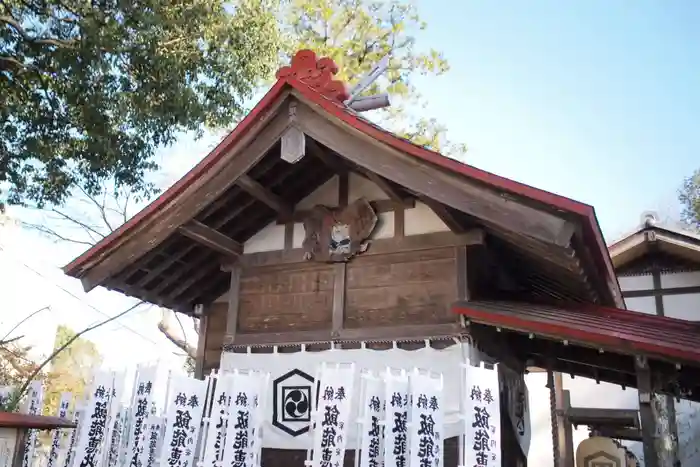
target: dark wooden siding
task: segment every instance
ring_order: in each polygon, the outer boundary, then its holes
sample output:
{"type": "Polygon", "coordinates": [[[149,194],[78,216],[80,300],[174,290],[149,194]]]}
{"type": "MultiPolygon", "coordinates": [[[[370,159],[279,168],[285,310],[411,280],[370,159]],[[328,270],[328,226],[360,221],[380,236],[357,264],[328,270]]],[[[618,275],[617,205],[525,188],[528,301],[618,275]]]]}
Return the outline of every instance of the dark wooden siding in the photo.
{"type": "Polygon", "coordinates": [[[347,277],[346,304],[344,326],[348,328],[355,328],[412,324],[434,324],[454,321],[455,317],[450,310],[450,304],[455,301],[457,288],[456,281],[455,248],[441,248],[437,249],[374,256],[362,258],[348,264],[347,277]]]}

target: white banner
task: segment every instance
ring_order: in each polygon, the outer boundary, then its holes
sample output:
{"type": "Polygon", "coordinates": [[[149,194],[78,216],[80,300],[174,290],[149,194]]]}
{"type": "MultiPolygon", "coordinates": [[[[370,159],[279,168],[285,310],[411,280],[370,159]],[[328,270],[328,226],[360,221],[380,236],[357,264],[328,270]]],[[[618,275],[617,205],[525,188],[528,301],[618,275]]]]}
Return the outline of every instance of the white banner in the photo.
{"type": "Polygon", "coordinates": [[[13,428],[0,428],[0,467],[12,467],[17,439],[17,430],[13,428]]]}
{"type": "Polygon", "coordinates": [[[258,413],[258,409],[264,389],[264,385],[269,379],[266,375],[256,372],[241,373],[236,371],[231,377],[230,392],[230,401],[228,423],[225,439],[225,446],[223,456],[223,465],[239,467],[252,467],[256,465],[259,441],[258,432],[261,428],[261,420],[258,413]]]}
{"type": "Polygon", "coordinates": [[[164,441],[160,459],[160,466],[177,467],[192,467],[200,431],[200,428],[208,386],[208,380],[203,381],[179,375],[172,376],[169,384],[164,441]]]}
{"type": "Polygon", "coordinates": [[[465,419],[465,442],[464,447],[465,457],[464,466],[470,466],[501,467],[501,443],[500,436],[501,432],[499,390],[499,384],[497,366],[492,370],[484,368],[483,365],[478,367],[465,364],[465,419]]]}
{"type": "Polygon", "coordinates": [[[142,467],[147,460],[148,452],[144,447],[145,441],[145,424],[147,419],[150,414],[153,398],[153,388],[156,382],[157,370],[157,366],[151,366],[145,367],[139,366],[136,377],[131,423],[128,440],[129,444],[128,453],[128,467],[142,467]]]}
{"type": "Polygon", "coordinates": [[[314,415],[314,436],[312,467],[338,467],[343,465],[352,410],[352,399],[355,376],[355,369],[354,364],[347,365],[337,364],[322,364],[319,373],[319,385],[317,397],[317,408],[314,415]]]}
{"type": "Polygon", "coordinates": [[[147,420],[145,432],[146,434],[146,444],[144,448],[147,452],[147,459],[143,467],[156,467],[158,455],[162,444],[162,436],[164,423],[164,419],[162,417],[150,416],[147,420]]]}
{"type": "Polygon", "coordinates": [[[70,436],[69,441],[66,452],[64,467],[71,467],[73,458],[75,457],[75,452],[78,435],[78,431],[80,430],[83,417],[82,415],[83,413],[84,404],[82,404],[77,400],[73,416],[73,420],[76,424],[76,428],[72,430],[70,436]]]}
{"type": "MultiPolygon", "coordinates": [[[[27,414],[36,415],[41,415],[43,400],[43,386],[41,381],[32,381],[28,389],[27,399],[25,400],[22,412],[27,414]]],[[[29,430],[25,442],[25,449],[22,467],[31,467],[33,460],[36,441],[37,430],[29,430]]]]}
{"type": "MultiPolygon", "coordinates": [[[[125,435],[126,409],[121,407],[115,415],[111,433],[106,450],[106,467],[116,467],[119,463],[124,454],[122,449],[123,439],[127,436],[125,435]]],[[[118,401],[113,401],[113,403],[118,403],[118,401]]]]}
{"type": "Polygon", "coordinates": [[[233,377],[229,374],[220,374],[214,377],[216,382],[211,403],[211,408],[204,449],[203,461],[201,467],[220,467],[223,460],[224,442],[231,398],[230,391],[233,377]]]}
{"type": "Polygon", "coordinates": [[[363,373],[361,380],[363,385],[361,389],[361,397],[360,422],[361,438],[360,467],[382,467],[384,463],[382,455],[384,432],[383,422],[385,419],[385,404],[384,383],[380,378],[368,373],[363,373]]]}
{"type": "Polygon", "coordinates": [[[401,370],[398,375],[388,370],[384,375],[385,389],[385,440],[384,463],[386,467],[406,467],[408,463],[408,412],[409,380],[405,371],[401,370]]]}
{"type": "Polygon", "coordinates": [[[125,384],[125,372],[113,372],[114,381],[111,394],[106,426],[105,438],[105,447],[102,456],[102,465],[107,466],[109,463],[109,458],[113,456],[115,436],[115,429],[119,423],[118,416],[122,405],[121,403],[124,396],[125,384]]]}
{"type": "Polygon", "coordinates": [[[101,457],[101,449],[103,444],[109,407],[114,380],[112,372],[97,371],[94,375],[94,380],[81,417],[76,447],[74,456],[73,465],[81,467],[94,467],[99,466],[101,457]]]}
{"type": "Polygon", "coordinates": [[[415,369],[411,374],[410,381],[410,402],[409,444],[410,466],[415,467],[441,467],[443,463],[443,420],[442,409],[444,384],[442,375],[434,376],[415,369]]]}
{"type": "MultiPolygon", "coordinates": [[[[47,467],[54,467],[58,462],[59,457],[63,451],[62,446],[66,431],[66,430],[57,429],[53,431],[51,447],[48,458],[47,467]]],[[[58,410],[56,415],[59,418],[67,419],[69,411],[69,407],[73,397],[72,393],[68,392],[63,392],[60,397],[58,410]]]]}
{"type": "MultiPolygon", "coordinates": [[[[252,354],[223,352],[221,360],[221,371],[230,372],[237,368],[258,370],[270,373],[272,382],[267,395],[266,421],[262,447],[289,449],[307,449],[312,443],[309,432],[312,389],[316,386],[315,376],[316,370],[322,362],[332,363],[354,362],[357,369],[354,386],[360,388],[360,372],[384,373],[387,367],[409,370],[416,368],[428,368],[445,376],[445,402],[444,406],[445,426],[445,437],[455,437],[464,433],[460,415],[460,396],[461,381],[459,368],[464,363],[469,352],[469,346],[452,345],[445,349],[423,348],[411,351],[394,348],[386,350],[356,349],[341,349],[316,352],[300,352],[285,354],[252,354]]],[[[357,424],[352,422],[347,436],[347,449],[355,449],[359,447],[357,424]]],[[[359,391],[355,391],[353,406],[358,407],[359,391]]]]}

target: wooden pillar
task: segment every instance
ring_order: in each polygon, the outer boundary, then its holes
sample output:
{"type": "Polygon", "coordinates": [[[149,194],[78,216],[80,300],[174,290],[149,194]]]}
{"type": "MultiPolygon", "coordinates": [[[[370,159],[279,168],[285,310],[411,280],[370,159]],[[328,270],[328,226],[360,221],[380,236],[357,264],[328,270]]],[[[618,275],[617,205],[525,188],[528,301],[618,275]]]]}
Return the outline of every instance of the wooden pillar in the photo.
{"type": "Polygon", "coordinates": [[[554,373],[554,386],[556,402],[557,436],[558,443],[556,447],[559,451],[559,456],[560,466],[554,467],[574,467],[574,452],[572,430],[572,426],[567,416],[568,411],[570,407],[570,394],[568,390],[564,390],[563,385],[563,375],[560,373],[554,373]]]}
{"type": "Polygon", "coordinates": [[[228,296],[228,305],[226,327],[226,331],[224,343],[229,344],[233,344],[236,338],[238,321],[239,301],[239,297],[241,273],[241,268],[240,263],[237,263],[233,265],[232,264],[230,274],[231,274],[229,291],[228,296]]]}
{"type": "MultiPolygon", "coordinates": [[[[662,419],[662,427],[661,434],[657,442],[657,448],[662,456],[667,459],[663,463],[674,466],[679,464],[679,458],[678,427],[677,425],[675,403],[674,398],[670,396],[655,394],[653,397],[654,406],[658,418],[662,419]]],[[[655,302],[656,314],[660,316],[665,316],[662,291],[661,272],[656,266],[652,270],[653,289],[657,292],[654,296],[655,302]]]]}
{"type": "Polygon", "coordinates": [[[195,362],[195,378],[200,379],[204,379],[204,374],[206,363],[207,332],[208,328],[208,308],[203,308],[201,315],[199,318],[198,334],[198,338],[195,362]]]}
{"type": "Polygon", "coordinates": [[[656,435],[658,428],[655,412],[653,406],[653,389],[650,369],[646,357],[638,356],[635,359],[635,366],[637,377],[640,416],[645,467],[665,467],[659,461],[657,450],[656,435]]]}

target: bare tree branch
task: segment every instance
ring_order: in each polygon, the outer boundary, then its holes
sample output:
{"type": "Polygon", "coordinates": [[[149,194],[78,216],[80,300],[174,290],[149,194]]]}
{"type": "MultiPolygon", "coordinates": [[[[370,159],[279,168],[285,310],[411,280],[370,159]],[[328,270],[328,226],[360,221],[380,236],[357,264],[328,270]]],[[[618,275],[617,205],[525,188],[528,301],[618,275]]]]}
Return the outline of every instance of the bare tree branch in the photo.
{"type": "Polygon", "coordinates": [[[24,394],[33,380],[41,371],[48,364],[60,353],[67,348],[80,337],[88,332],[98,328],[115,320],[120,318],[146,302],[140,301],[139,302],[123,311],[107,319],[97,323],[82,330],[74,335],[61,346],[56,349],[52,354],[39,365],[25,381],[17,392],[17,400],[15,403],[15,407],[11,408],[14,410],[19,400],[24,394]]]}
{"type": "Polygon", "coordinates": [[[187,343],[186,339],[178,337],[169,327],[166,320],[162,319],[158,324],[158,328],[161,333],[171,342],[186,353],[189,357],[194,358],[196,357],[196,349],[192,346],[187,343]]]}
{"type": "MultiPolygon", "coordinates": [[[[52,308],[49,306],[45,306],[33,312],[24,318],[20,321],[1,338],[0,339],[0,343],[7,343],[13,341],[5,341],[17,328],[30,319],[42,311],[46,310],[50,310],[52,308]]],[[[13,339],[14,341],[18,339],[13,339]]]]}

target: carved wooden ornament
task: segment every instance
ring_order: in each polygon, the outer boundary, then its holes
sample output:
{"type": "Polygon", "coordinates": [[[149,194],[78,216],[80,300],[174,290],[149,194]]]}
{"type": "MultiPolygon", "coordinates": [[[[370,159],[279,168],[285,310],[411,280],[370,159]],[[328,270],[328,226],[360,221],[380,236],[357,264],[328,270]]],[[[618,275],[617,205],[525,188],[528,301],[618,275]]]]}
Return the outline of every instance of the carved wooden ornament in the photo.
{"type": "Polygon", "coordinates": [[[378,217],[369,202],[365,198],[361,198],[344,208],[331,208],[320,205],[315,206],[304,221],[305,237],[303,244],[304,254],[304,259],[325,262],[344,262],[355,256],[367,250],[369,244],[367,240],[377,225],[378,217]]]}
{"type": "Polygon", "coordinates": [[[286,66],[279,69],[276,74],[277,79],[284,79],[286,78],[298,80],[328,98],[335,101],[343,102],[349,98],[349,94],[343,81],[333,79],[339,69],[333,60],[327,57],[318,59],[315,53],[310,50],[299,50],[292,59],[290,66],[286,66]]]}

